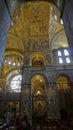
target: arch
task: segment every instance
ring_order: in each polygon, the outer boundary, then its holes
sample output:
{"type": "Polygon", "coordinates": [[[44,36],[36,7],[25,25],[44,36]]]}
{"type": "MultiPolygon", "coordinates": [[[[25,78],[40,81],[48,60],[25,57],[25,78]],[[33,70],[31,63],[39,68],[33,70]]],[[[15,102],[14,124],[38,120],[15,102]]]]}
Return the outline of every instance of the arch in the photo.
{"type": "MultiPolygon", "coordinates": [[[[13,0],[13,1],[6,0],[6,3],[8,7],[12,17],[14,11],[23,4],[30,1],[27,0],[25,2],[24,0],[18,1],[13,0]]],[[[54,5],[59,8],[59,9],[61,12],[64,5],[63,1],[57,0],[58,1],[54,0],[48,0],[50,1],[46,0],[47,1],[44,0],[42,1],[48,2],[54,5]]]]}
{"type": "Polygon", "coordinates": [[[34,53],[31,58],[32,60],[32,66],[45,66],[46,65],[46,61],[45,56],[43,53],[34,53]]]}
{"type": "Polygon", "coordinates": [[[45,0],[47,1],[42,0],[44,1],[32,1],[24,2],[20,4],[19,3],[19,7],[18,5],[14,10],[12,14],[12,19],[14,23],[16,23],[22,15],[23,14],[22,9],[22,7],[27,10],[24,11],[28,11],[28,10],[31,6],[33,3],[41,3],[42,5],[42,2],[46,4],[47,5],[49,5],[48,7],[48,10],[50,5],[50,8],[52,6],[53,6],[54,14],[57,14],[57,17],[60,18],[60,11],[58,7],[54,4],[52,2],[45,0]]]}
{"type": "Polygon", "coordinates": [[[65,73],[60,73],[56,75],[55,82],[57,81],[58,77],[62,76],[62,75],[68,78],[70,82],[70,80],[71,80],[69,75],[65,73]]]}
{"type": "Polygon", "coordinates": [[[44,77],[46,83],[47,83],[47,79],[46,75],[40,73],[36,73],[34,74],[30,77],[29,82],[31,82],[34,76],[35,77],[37,75],[39,75],[43,77],[44,77]]]}
{"type": "Polygon", "coordinates": [[[7,76],[7,83],[9,83],[9,82],[14,76],[19,75],[20,75],[20,71],[15,68],[15,69],[10,71],[6,76],[7,76]]]}
{"type": "Polygon", "coordinates": [[[7,77],[6,80],[7,89],[12,91],[15,92],[21,92],[21,87],[22,75],[18,70],[14,70],[10,72],[7,77]]]}
{"type": "Polygon", "coordinates": [[[69,116],[70,117],[73,113],[73,108],[72,95],[71,89],[70,78],[68,76],[61,74],[57,79],[56,83],[57,83],[58,92],[59,100],[59,105],[61,118],[67,118],[69,116]],[[64,113],[66,113],[65,117],[64,114],[64,113]]]}
{"type": "Polygon", "coordinates": [[[19,37],[12,33],[9,33],[8,36],[7,45],[6,46],[6,50],[11,49],[15,50],[16,48],[19,52],[19,49],[21,53],[21,51],[24,52],[24,46],[23,42],[19,37]]]}
{"type": "MultiPolygon", "coordinates": [[[[35,89],[33,87],[36,87],[38,84],[38,87],[36,89],[40,89],[39,86],[39,83],[42,88],[44,86],[45,87],[46,85],[46,81],[45,77],[39,74],[38,74],[34,76],[33,76],[31,80],[32,88],[31,87],[32,91],[35,89]],[[41,85],[42,85],[43,86],[41,86],[41,85]]],[[[45,90],[44,88],[44,93],[45,91],[45,90]]],[[[32,93],[33,93],[34,92],[32,92],[32,93]]]]}
{"type": "Polygon", "coordinates": [[[70,79],[67,75],[63,74],[62,74],[60,75],[58,76],[60,77],[57,77],[56,81],[58,89],[59,90],[67,90],[71,89],[70,84],[70,79]]]}
{"type": "Polygon", "coordinates": [[[22,66],[23,64],[23,55],[20,53],[16,51],[7,51],[5,54],[4,59],[4,63],[10,66],[13,66],[14,63],[14,66],[22,66]]]}
{"type": "Polygon", "coordinates": [[[52,50],[56,50],[62,48],[68,48],[69,44],[68,46],[68,43],[64,29],[60,31],[61,32],[56,33],[52,40],[51,44],[51,48],[52,50]]]}
{"type": "Polygon", "coordinates": [[[12,54],[15,54],[23,58],[23,54],[17,51],[18,50],[13,50],[11,49],[10,51],[10,49],[6,51],[5,56],[12,54]]]}
{"type": "Polygon", "coordinates": [[[46,97],[45,99],[46,91],[46,81],[45,77],[39,74],[34,76],[33,76],[31,80],[31,87],[32,101],[32,109],[34,117],[35,115],[35,114],[39,116],[41,116],[45,114],[46,110],[46,97]]]}

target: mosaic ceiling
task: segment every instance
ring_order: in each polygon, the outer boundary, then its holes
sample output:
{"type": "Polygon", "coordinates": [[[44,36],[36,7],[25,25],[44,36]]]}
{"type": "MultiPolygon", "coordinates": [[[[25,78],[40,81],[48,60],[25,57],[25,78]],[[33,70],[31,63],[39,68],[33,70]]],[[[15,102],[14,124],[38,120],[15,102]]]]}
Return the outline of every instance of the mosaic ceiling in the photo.
{"type": "Polygon", "coordinates": [[[42,1],[38,1],[34,2],[34,1],[32,2],[27,2],[24,4],[23,4],[15,10],[13,16],[11,25],[8,36],[7,44],[5,54],[4,62],[5,64],[3,65],[4,71],[4,75],[6,75],[12,71],[17,69],[19,70],[23,63],[24,57],[24,55],[29,54],[27,53],[31,54],[32,52],[43,51],[47,50],[51,48],[52,50],[61,48],[68,47],[68,45],[64,30],[64,28],[61,21],[60,16],[59,10],[53,5],[51,3],[42,1]],[[64,39],[63,40],[63,41],[60,40],[64,39]]]}

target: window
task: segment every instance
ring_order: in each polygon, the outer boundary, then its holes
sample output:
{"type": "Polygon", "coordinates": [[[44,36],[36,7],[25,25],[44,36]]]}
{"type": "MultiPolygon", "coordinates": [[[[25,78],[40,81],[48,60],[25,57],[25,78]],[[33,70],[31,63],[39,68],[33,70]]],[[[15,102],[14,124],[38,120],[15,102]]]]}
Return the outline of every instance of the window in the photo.
{"type": "Polygon", "coordinates": [[[67,56],[69,56],[69,53],[67,49],[64,50],[64,55],[67,56]]]}
{"type": "Polygon", "coordinates": [[[58,64],[68,64],[72,63],[72,56],[70,54],[71,51],[68,49],[61,49],[57,51],[56,56],[56,60],[58,64]]]}
{"type": "Polygon", "coordinates": [[[71,62],[69,57],[66,57],[66,63],[71,63],[71,62]]]}
{"type": "Polygon", "coordinates": [[[11,79],[11,84],[10,82],[11,89],[15,92],[20,92],[21,90],[21,84],[22,76],[21,75],[17,75],[11,79]]]}
{"type": "Polygon", "coordinates": [[[62,55],[61,51],[58,51],[58,56],[62,56],[62,55]]]}
{"type": "Polygon", "coordinates": [[[59,61],[59,63],[63,63],[63,60],[60,56],[59,61]]]}
{"type": "Polygon", "coordinates": [[[60,19],[60,24],[64,25],[63,24],[63,20],[61,19],[60,19]]]}

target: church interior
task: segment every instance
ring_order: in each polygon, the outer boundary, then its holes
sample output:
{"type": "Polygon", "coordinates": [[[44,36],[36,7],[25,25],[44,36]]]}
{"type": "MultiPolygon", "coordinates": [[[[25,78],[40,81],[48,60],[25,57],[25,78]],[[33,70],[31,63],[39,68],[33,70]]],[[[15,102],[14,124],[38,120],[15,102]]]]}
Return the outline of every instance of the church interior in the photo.
{"type": "Polygon", "coordinates": [[[4,112],[10,112],[13,116],[21,118],[26,111],[28,117],[33,123],[36,128],[40,130],[60,130],[59,124],[61,126],[61,130],[73,130],[73,44],[73,22],[72,24],[73,18],[73,4],[72,0],[68,1],[68,0],[62,1],[64,0],[37,0],[30,1],[28,0],[0,0],[0,57],[0,115],[3,116],[4,112]],[[41,126],[41,122],[45,122],[45,125],[41,126]],[[72,128],[68,127],[70,121],[72,128]],[[64,120],[61,122],[59,121],[64,120]]]}

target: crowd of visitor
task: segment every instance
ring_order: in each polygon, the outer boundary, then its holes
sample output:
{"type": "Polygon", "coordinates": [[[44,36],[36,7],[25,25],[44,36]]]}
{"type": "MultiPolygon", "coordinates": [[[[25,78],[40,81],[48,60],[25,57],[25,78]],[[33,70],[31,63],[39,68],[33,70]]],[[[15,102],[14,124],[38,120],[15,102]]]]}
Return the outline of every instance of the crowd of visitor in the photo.
{"type": "Polygon", "coordinates": [[[25,112],[23,116],[20,120],[20,117],[15,117],[9,112],[4,112],[2,117],[1,113],[0,116],[0,130],[31,130],[31,124],[28,118],[27,117],[26,113],[25,112]]]}
{"type": "Polygon", "coordinates": [[[61,112],[61,119],[55,119],[51,120],[53,119],[38,118],[32,118],[32,123],[30,119],[29,121],[27,114],[24,112],[23,116],[22,117],[21,119],[19,115],[18,117],[16,116],[15,116],[9,112],[5,112],[1,114],[0,115],[0,130],[73,130],[73,119],[69,120],[67,116],[67,114],[63,109],[61,112]]]}

